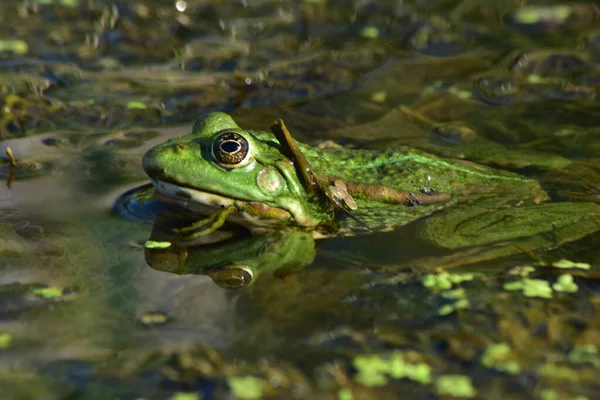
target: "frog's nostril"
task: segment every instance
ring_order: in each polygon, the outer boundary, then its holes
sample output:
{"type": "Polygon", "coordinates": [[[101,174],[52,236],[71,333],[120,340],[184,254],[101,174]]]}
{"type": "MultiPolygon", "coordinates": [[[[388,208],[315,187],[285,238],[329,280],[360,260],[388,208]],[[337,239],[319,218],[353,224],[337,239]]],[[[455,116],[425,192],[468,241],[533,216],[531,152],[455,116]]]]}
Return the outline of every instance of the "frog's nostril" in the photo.
{"type": "Polygon", "coordinates": [[[174,147],[175,150],[178,151],[182,151],[186,149],[186,146],[182,144],[176,144],[174,147]]]}

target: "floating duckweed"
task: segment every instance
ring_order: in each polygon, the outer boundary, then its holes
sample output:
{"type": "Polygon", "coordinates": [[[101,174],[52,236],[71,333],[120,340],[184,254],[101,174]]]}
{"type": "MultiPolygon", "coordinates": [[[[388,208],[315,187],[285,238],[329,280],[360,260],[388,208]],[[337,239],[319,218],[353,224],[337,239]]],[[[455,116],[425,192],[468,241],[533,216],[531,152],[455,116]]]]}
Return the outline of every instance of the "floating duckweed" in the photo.
{"type": "Polygon", "coordinates": [[[28,52],[28,45],[25,41],[21,40],[0,40],[0,52],[4,51],[8,51],[13,52],[17,54],[24,54],[28,52]]]}
{"type": "Polygon", "coordinates": [[[554,364],[549,363],[541,366],[538,370],[539,374],[545,377],[560,380],[568,381],[572,382],[576,382],[580,380],[580,375],[578,371],[572,368],[565,366],[561,366],[554,364]]]}
{"type": "Polygon", "coordinates": [[[377,27],[371,26],[366,26],[362,28],[361,27],[360,34],[361,36],[367,38],[377,38],[379,35],[379,31],[377,27]]]}
{"type": "Polygon", "coordinates": [[[338,400],[353,400],[353,396],[352,391],[348,388],[343,388],[338,391],[338,400]]]}
{"type": "Polygon", "coordinates": [[[422,384],[427,384],[431,382],[431,370],[430,366],[424,363],[406,363],[401,353],[395,352],[391,358],[389,363],[390,367],[388,373],[392,378],[397,379],[407,378],[422,384]]]}
{"type": "Polygon", "coordinates": [[[541,83],[545,81],[545,79],[539,75],[535,74],[531,74],[533,75],[528,75],[526,79],[529,83],[541,83]]]}
{"type": "Polygon", "coordinates": [[[360,371],[354,378],[356,382],[362,385],[370,387],[374,387],[383,386],[387,384],[388,380],[385,375],[381,373],[375,372],[360,371]]]}
{"type": "Polygon", "coordinates": [[[497,344],[490,344],[486,349],[481,359],[481,363],[486,367],[491,368],[511,374],[516,374],[520,372],[520,366],[516,361],[506,360],[512,356],[511,349],[507,343],[499,343],[497,344]]]}
{"type": "Polygon", "coordinates": [[[227,379],[231,389],[234,395],[239,398],[244,399],[252,400],[261,398],[263,390],[263,380],[252,376],[238,377],[234,376],[227,379]]]}
{"type": "Polygon", "coordinates": [[[448,304],[443,306],[438,309],[438,315],[443,316],[451,314],[453,312],[458,309],[463,309],[469,307],[470,303],[467,299],[464,298],[457,301],[453,304],[448,304]]]}
{"type": "Polygon", "coordinates": [[[560,292],[566,292],[570,293],[577,292],[578,288],[577,284],[574,283],[573,276],[569,274],[563,274],[559,276],[559,277],[556,283],[553,284],[552,287],[555,291],[560,292]]]}
{"type": "Polygon", "coordinates": [[[443,306],[438,309],[438,315],[443,316],[448,315],[454,312],[455,311],[455,307],[453,305],[449,304],[443,306]]]}
{"type": "Polygon", "coordinates": [[[531,297],[552,298],[552,289],[547,281],[543,280],[525,278],[521,280],[504,284],[504,289],[509,291],[513,291],[522,290],[524,295],[527,297],[531,297]]]}
{"type": "Polygon", "coordinates": [[[460,283],[464,281],[470,281],[474,279],[474,275],[472,274],[449,274],[450,280],[454,283],[460,283]]]}
{"type": "Polygon", "coordinates": [[[201,398],[198,394],[194,393],[182,392],[178,392],[171,397],[170,400],[200,400],[201,398]]]}
{"type": "Polygon", "coordinates": [[[139,316],[139,322],[140,322],[145,325],[158,325],[163,324],[167,322],[169,318],[167,314],[160,312],[146,312],[139,316]]]}
{"type": "Polygon", "coordinates": [[[440,290],[446,290],[452,288],[452,282],[444,275],[440,274],[440,275],[429,274],[422,277],[421,280],[424,287],[430,288],[434,288],[440,290]]]}
{"type": "Polygon", "coordinates": [[[568,400],[566,399],[573,400],[588,400],[588,398],[584,396],[569,397],[565,397],[563,393],[559,394],[555,390],[551,389],[545,389],[540,392],[540,399],[543,400],[568,400]]]}
{"type": "Polygon", "coordinates": [[[384,103],[386,100],[387,96],[387,92],[383,91],[379,91],[377,92],[376,92],[371,95],[371,99],[373,102],[380,103],[384,103]]]}
{"type": "Polygon", "coordinates": [[[571,13],[570,7],[566,6],[551,6],[547,7],[539,6],[527,6],[516,11],[515,16],[515,21],[524,24],[535,24],[546,20],[559,21],[564,21],[571,13]]]}
{"type": "Polygon", "coordinates": [[[376,355],[369,355],[357,356],[353,361],[353,365],[358,371],[355,380],[359,383],[366,386],[383,386],[388,382],[387,375],[394,379],[399,379],[406,378],[422,384],[427,384],[431,382],[431,367],[425,363],[407,363],[402,352],[393,352],[391,356],[383,357],[376,355]]]}
{"type": "Polygon", "coordinates": [[[34,288],[32,291],[34,295],[48,299],[51,299],[61,297],[63,294],[63,289],[58,287],[48,287],[44,288],[34,288]]]}
{"type": "Polygon", "coordinates": [[[550,389],[545,389],[540,392],[540,399],[543,400],[558,400],[559,398],[558,394],[554,390],[550,389]]]}
{"type": "Polygon", "coordinates": [[[150,249],[163,249],[168,248],[171,246],[171,242],[165,242],[151,241],[149,240],[144,243],[144,247],[150,249]]]}
{"type": "Polygon", "coordinates": [[[574,262],[569,260],[563,259],[560,260],[552,263],[552,267],[559,268],[566,268],[564,269],[572,268],[576,268],[581,269],[588,270],[591,268],[590,264],[586,263],[574,262]]]}
{"type": "Polygon", "coordinates": [[[147,109],[148,107],[146,104],[140,101],[130,101],[125,105],[130,109],[147,109]]]}
{"type": "Polygon", "coordinates": [[[436,392],[440,395],[448,395],[456,397],[462,397],[471,398],[476,395],[476,391],[473,387],[469,377],[461,375],[446,375],[439,377],[436,383],[436,392]]]}
{"type": "Polygon", "coordinates": [[[466,297],[466,293],[464,289],[465,288],[459,288],[457,289],[448,291],[441,293],[441,296],[447,299],[452,299],[457,300],[462,299],[466,297]]]}
{"type": "Polygon", "coordinates": [[[569,353],[568,358],[570,362],[577,363],[591,363],[595,368],[600,368],[600,356],[598,350],[596,346],[592,344],[588,344],[582,345],[576,347],[569,353]]]}
{"type": "Polygon", "coordinates": [[[452,288],[452,285],[456,283],[460,283],[464,281],[470,281],[474,278],[473,274],[450,274],[446,272],[443,272],[439,274],[428,274],[422,277],[421,280],[424,287],[431,288],[438,290],[446,290],[452,288]]]}
{"type": "Polygon", "coordinates": [[[528,266],[519,266],[512,268],[509,272],[510,275],[518,275],[522,277],[527,277],[530,273],[535,271],[535,267],[531,266],[526,265],[528,266]]]}
{"type": "Polygon", "coordinates": [[[457,88],[455,87],[450,87],[448,91],[452,94],[461,99],[468,99],[472,97],[473,95],[472,91],[457,88]]]}
{"type": "Polygon", "coordinates": [[[13,338],[13,336],[9,333],[1,333],[0,336],[0,350],[10,348],[12,344],[13,338]]]}
{"type": "Polygon", "coordinates": [[[354,358],[353,363],[354,367],[358,370],[355,380],[362,385],[372,387],[385,385],[388,381],[385,375],[389,368],[388,363],[383,360],[379,355],[362,355],[354,358]]]}

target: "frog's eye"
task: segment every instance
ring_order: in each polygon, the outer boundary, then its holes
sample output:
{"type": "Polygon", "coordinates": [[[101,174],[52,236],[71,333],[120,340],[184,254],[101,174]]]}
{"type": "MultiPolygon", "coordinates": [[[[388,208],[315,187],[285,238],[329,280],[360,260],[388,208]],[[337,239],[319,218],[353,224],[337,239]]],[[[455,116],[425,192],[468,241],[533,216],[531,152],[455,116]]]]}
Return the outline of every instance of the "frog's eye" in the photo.
{"type": "Polygon", "coordinates": [[[229,264],[231,265],[226,265],[215,270],[209,270],[207,273],[216,284],[221,287],[227,289],[240,289],[249,286],[254,281],[254,271],[249,267],[242,264],[229,264]]]}
{"type": "Polygon", "coordinates": [[[233,132],[227,132],[218,135],[215,139],[212,146],[212,151],[214,159],[222,166],[228,168],[235,168],[247,165],[251,159],[250,143],[240,134],[233,132]]]}

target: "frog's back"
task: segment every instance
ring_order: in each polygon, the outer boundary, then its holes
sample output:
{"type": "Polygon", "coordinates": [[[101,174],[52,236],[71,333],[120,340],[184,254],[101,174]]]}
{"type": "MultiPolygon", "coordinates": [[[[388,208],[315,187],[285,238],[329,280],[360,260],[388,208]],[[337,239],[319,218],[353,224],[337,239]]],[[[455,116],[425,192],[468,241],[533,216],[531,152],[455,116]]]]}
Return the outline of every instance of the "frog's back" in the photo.
{"type": "Polygon", "coordinates": [[[547,196],[536,180],[511,173],[460,160],[443,159],[427,153],[406,147],[399,147],[392,149],[381,150],[317,149],[308,148],[303,149],[308,160],[315,170],[331,179],[339,179],[347,185],[349,193],[357,203],[357,209],[351,213],[353,217],[342,217],[343,234],[357,234],[375,231],[387,231],[461,202],[473,201],[480,197],[503,195],[524,200],[528,198],[535,202],[546,200],[547,196]]]}

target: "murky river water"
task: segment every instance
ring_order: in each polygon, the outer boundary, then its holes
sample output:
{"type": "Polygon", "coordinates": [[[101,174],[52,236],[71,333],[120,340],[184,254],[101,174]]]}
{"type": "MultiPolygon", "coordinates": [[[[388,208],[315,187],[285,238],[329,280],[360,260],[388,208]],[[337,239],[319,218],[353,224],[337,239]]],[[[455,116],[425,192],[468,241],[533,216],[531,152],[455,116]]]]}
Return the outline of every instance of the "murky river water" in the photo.
{"type": "MultiPolygon", "coordinates": [[[[174,250],[143,249],[153,226],[117,216],[112,207],[121,193],[149,181],[141,168],[141,156],[154,145],[189,132],[197,115],[220,110],[232,114],[240,126],[266,130],[274,119],[282,117],[298,141],[364,148],[383,148],[404,145],[537,178],[552,202],[600,202],[600,65],[600,10],[597,2],[446,0],[382,1],[191,1],[13,0],[0,4],[0,138],[2,186],[0,190],[0,394],[1,399],[283,399],[476,398],[595,399],[600,391],[600,286],[600,215],[592,212],[566,222],[538,219],[542,232],[452,251],[421,238],[424,220],[388,232],[314,242],[298,231],[174,250]],[[18,165],[11,168],[7,148],[14,153],[18,165]]],[[[520,219],[509,213],[501,221],[506,230],[520,219]]]]}

